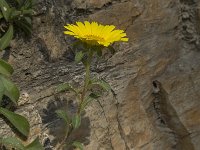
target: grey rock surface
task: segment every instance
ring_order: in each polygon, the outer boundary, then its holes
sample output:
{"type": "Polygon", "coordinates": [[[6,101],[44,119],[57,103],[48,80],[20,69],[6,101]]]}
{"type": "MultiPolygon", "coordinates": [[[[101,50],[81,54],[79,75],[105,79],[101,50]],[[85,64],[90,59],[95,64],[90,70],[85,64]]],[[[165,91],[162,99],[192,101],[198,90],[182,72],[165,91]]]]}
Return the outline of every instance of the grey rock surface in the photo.
{"type": "MultiPolygon", "coordinates": [[[[63,35],[63,26],[67,23],[72,23],[85,20],[97,21],[103,24],[113,24],[119,28],[125,30],[129,38],[129,43],[118,43],[114,45],[117,51],[112,57],[107,53],[104,59],[98,62],[94,62],[92,68],[92,74],[103,78],[109,82],[117,97],[113,97],[112,93],[107,93],[100,99],[101,105],[95,102],[87,108],[83,119],[81,128],[74,133],[73,137],[84,143],[86,150],[196,150],[200,149],[200,95],[199,91],[200,85],[200,2],[196,0],[123,0],[88,0],[84,1],[78,0],[39,0],[37,6],[34,21],[33,35],[30,40],[22,39],[17,39],[13,42],[8,60],[14,67],[15,71],[13,79],[18,85],[22,91],[28,94],[28,100],[23,103],[17,110],[18,112],[26,115],[30,120],[32,130],[35,133],[30,135],[30,140],[37,136],[44,142],[45,138],[49,138],[53,147],[55,147],[63,137],[64,124],[54,113],[56,109],[67,109],[72,114],[77,105],[73,102],[74,97],[70,94],[55,94],[54,90],[57,85],[62,82],[66,82],[77,83],[83,81],[83,65],[73,63],[74,55],[71,44],[74,40],[68,36],[63,35]]],[[[0,135],[6,136],[11,132],[7,126],[0,129],[0,135]]],[[[4,122],[0,121],[1,127],[4,122]]]]}

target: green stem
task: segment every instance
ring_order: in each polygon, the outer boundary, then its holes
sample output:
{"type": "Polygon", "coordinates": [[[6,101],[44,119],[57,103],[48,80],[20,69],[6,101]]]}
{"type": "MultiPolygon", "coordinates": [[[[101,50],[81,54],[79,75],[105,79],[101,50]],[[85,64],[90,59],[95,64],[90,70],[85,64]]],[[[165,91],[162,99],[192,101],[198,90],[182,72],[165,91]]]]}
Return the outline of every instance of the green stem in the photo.
{"type": "Polygon", "coordinates": [[[85,89],[87,89],[88,83],[89,85],[90,73],[90,63],[88,63],[88,64],[85,69],[86,69],[85,82],[85,89]]]}
{"type": "Polygon", "coordinates": [[[79,116],[81,113],[81,106],[84,101],[86,93],[87,93],[87,90],[90,79],[90,68],[91,64],[90,66],[92,60],[93,54],[93,52],[91,51],[89,51],[88,58],[86,64],[83,66],[85,66],[85,70],[86,72],[85,77],[84,84],[81,96],[80,97],[80,105],[78,111],[79,116]]]}
{"type": "MultiPolygon", "coordinates": [[[[84,102],[86,94],[87,94],[89,82],[90,82],[90,68],[93,55],[93,51],[90,49],[89,49],[87,61],[84,63],[85,69],[85,73],[86,71],[85,76],[84,83],[82,91],[80,97],[78,95],[78,98],[80,101],[78,108],[77,114],[80,115],[81,115],[81,107],[83,102],[84,102]]],[[[57,148],[58,150],[62,148],[65,142],[71,134],[73,130],[74,129],[69,127],[71,126],[68,126],[65,136],[61,143],[59,144],[57,148]]]]}
{"type": "Polygon", "coordinates": [[[72,126],[71,128],[70,125],[67,125],[67,127],[64,138],[63,139],[60,144],[56,147],[56,150],[58,150],[62,149],[65,143],[73,130],[72,126]]]}

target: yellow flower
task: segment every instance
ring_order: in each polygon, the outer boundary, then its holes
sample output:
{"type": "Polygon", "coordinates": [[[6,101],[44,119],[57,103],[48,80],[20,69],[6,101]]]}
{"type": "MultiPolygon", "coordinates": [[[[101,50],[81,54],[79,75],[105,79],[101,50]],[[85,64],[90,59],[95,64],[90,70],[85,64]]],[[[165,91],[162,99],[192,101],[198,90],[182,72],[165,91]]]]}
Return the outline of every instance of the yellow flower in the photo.
{"type": "Polygon", "coordinates": [[[106,47],[107,47],[114,42],[119,41],[128,41],[128,37],[127,39],[126,34],[123,30],[115,30],[114,31],[115,27],[114,25],[102,25],[95,22],[89,23],[91,22],[85,21],[84,23],[80,22],[76,22],[76,25],[72,24],[68,24],[65,26],[64,27],[68,30],[63,33],[66,34],[74,36],[74,37],[79,39],[92,45],[102,45],[106,47]]]}

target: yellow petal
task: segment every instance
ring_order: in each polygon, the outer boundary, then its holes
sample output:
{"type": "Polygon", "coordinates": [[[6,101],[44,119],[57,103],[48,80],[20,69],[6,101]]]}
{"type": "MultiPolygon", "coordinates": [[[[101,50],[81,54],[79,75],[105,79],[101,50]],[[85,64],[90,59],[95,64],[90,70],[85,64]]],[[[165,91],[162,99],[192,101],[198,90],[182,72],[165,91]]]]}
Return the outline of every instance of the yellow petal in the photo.
{"type": "Polygon", "coordinates": [[[81,22],[76,22],[77,26],[78,26],[80,31],[85,35],[85,31],[86,29],[83,23],[81,22]]]}
{"type": "Polygon", "coordinates": [[[87,21],[84,22],[85,26],[86,32],[89,36],[91,33],[91,26],[89,22],[87,21]]]}
{"type": "Polygon", "coordinates": [[[68,31],[64,31],[64,34],[72,35],[76,35],[72,32],[68,31]]]}
{"type": "Polygon", "coordinates": [[[106,25],[103,30],[102,33],[102,34],[104,37],[105,38],[108,36],[110,36],[108,35],[112,32],[110,31],[114,31],[112,30],[116,27],[112,25],[106,25]]]}
{"type": "Polygon", "coordinates": [[[91,23],[87,21],[83,22],[85,23],[80,22],[76,22],[76,25],[72,24],[68,24],[65,26],[63,27],[67,29],[67,31],[64,31],[64,35],[65,34],[71,35],[89,44],[96,45],[102,45],[106,47],[113,43],[113,42],[120,41],[128,41],[128,37],[127,39],[126,34],[123,30],[115,30],[114,31],[115,27],[114,25],[106,25],[106,26],[96,23],[98,22],[93,22],[91,23]]]}
{"type": "Polygon", "coordinates": [[[91,25],[91,33],[97,35],[98,29],[98,24],[96,22],[92,22],[91,25]]]}
{"type": "Polygon", "coordinates": [[[130,39],[126,38],[121,38],[121,41],[128,41],[130,39]]]}

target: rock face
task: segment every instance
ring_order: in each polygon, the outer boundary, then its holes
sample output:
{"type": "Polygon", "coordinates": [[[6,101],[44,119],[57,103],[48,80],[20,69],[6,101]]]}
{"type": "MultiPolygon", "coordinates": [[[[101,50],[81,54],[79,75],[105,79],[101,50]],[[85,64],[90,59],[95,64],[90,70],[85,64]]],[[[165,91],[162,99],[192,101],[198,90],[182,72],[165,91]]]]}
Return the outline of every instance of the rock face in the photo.
{"type": "MultiPolygon", "coordinates": [[[[20,39],[15,40],[11,47],[11,51],[8,61],[15,67],[15,73],[13,79],[19,86],[21,90],[28,94],[30,100],[26,104],[19,107],[18,111],[27,111],[31,109],[39,115],[41,119],[35,119],[37,122],[31,121],[32,129],[38,129],[37,134],[33,134],[32,138],[39,135],[44,142],[43,134],[49,137],[51,146],[55,146],[63,137],[64,126],[62,121],[57,118],[54,112],[57,109],[67,109],[72,112],[75,107],[73,100],[73,95],[54,94],[54,90],[55,86],[62,82],[71,82],[76,83],[82,81],[83,77],[83,66],[73,63],[74,55],[71,49],[72,38],[63,35],[63,25],[77,21],[87,20],[96,21],[105,24],[113,24],[119,28],[125,30],[129,38],[129,42],[114,45],[117,51],[112,57],[107,56],[99,62],[94,62],[92,69],[93,75],[98,74],[110,83],[115,93],[115,98],[110,92],[100,99],[101,106],[96,102],[92,103],[87,109],[84,115],[81,128],[75,133],[73,137],[84,143],[86,150],[175,150],[196,150],[200,149],[200,92],[200,9],[200,2],[197,0],[130,0],[71,0],[67,1],[61,0],[49,0],[51,1],[40,0],[37,5],[32,38],[29,41],[20,39]]],[[[31,120],[30,113],[25,114],[31,120]]],[[[0,130],[6,131],[6,127],[0,130]]]]}

